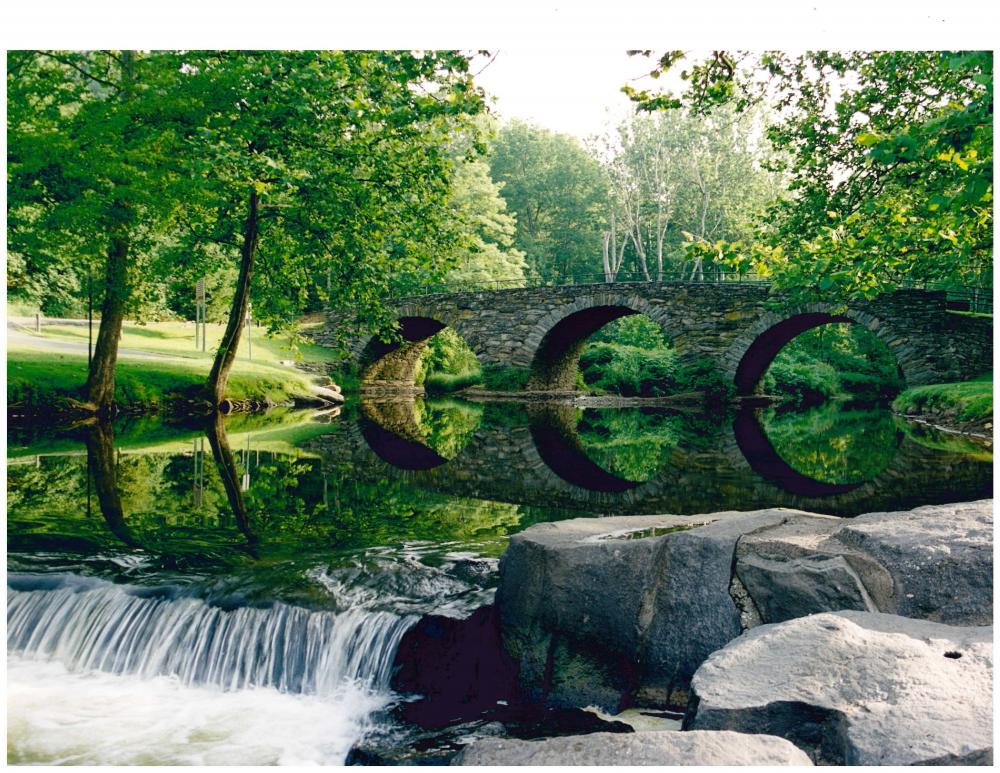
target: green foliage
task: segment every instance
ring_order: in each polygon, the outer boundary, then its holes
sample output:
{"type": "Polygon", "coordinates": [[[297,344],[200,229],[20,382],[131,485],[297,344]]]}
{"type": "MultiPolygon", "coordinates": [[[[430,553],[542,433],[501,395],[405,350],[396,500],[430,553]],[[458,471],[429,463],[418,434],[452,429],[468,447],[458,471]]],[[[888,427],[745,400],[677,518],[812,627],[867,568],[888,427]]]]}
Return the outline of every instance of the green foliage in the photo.
{"type": "MultiPolygon", "coordinates": [[[[767,131],[778,166],[789,175],[790,198],[776,203],[751,243],[723,248],[729,268],[742,271],[751,268],[806,296],[873,295],[906,280],[990,286],[992,269],[992,111],[993,60],[991,52],[905,51],[847,52],[810,52],[794,56],[774,51],[756,55],[745,52],[717,52],[693,68],[691,88],[681,97],[632,91],[630,95],[645,109],[686,107],[700,114],[726,103],[741,112],[761,103],[777,107],[767,131]]],[[[680,61],[676,51],[667,53],[656,67],[658,73],[680,61]]]]}
{"type": "Polygon", "coordinates": [[[439,392],[454,391],[479,382],[481,378],[481,369],[478,359],[466,343],[452,328],[444,328],[430,339],[421,355],[421,359],[415,377],[415,383],[424,385],[425,389],[439,392]]]}
{"type": "Polygon", "coordinates": [[[649,349],[668,348],[670,344],[660,326],[651,319],[643,314],[632,314],[613,321],[605,325],[592,335],[589,342],[607,342],[649,349]]]}
{"type": "Polygon", "coordinates": [[[868,481],[874,478],[890,464],[896,452],[896,426],[889,411],[853,410],[838,403],[831,403],[803,411],[767,411],[763,418],[763,426],[775,450],[795,470],[815,480],[836,484],[868,481]]]}
{"type": "Polygon", "coordinates": [[[992,421],[993,410],[992,405],[993,389],[992,374],[985,374],[975,380],[964,382],[928,385],[908,389],[900,394],[892,404],[893,410],[900,413],[954,418],[961,422],[981,424],[992,421]]]}
{"type": "Polygon", "coordinates": [[[487,390],[516,392],[525,390],[531,377],[530,371],[517,367],[486,364],[482,369],[482,383],[487,390]]]}
{"type": "Polygon", "coordinates": [[[683,437],[682,422],[679,416],[660,411],[642,411],[635,409],[585,410],[576,429],[583,448],[590,459],[607,471],[631,481],[644,482],[653,478],[666,467],[673,451],[683,437]]]}
{"type": "Polygon", "coordinates": [[[546,282],[582,272],[593,272],[598,269],[592,260],[600,243],[603,214],[608,190],[608,181],[598,162],[574,138],[514,120],[502,127],[492,145],[490,171],[510,212],[516,216],[515,247],[524,253],[533,278],[546,282]]]}
{"type": "Polygon", "coordinates": [[[796,337],[779,352],[764,377],[763,388],[766,393],[788,395],[794,403],[815,402],[837,397],[847,397],[864,400],[885,400],[900,392],[902,381],[894,355],[876,336],[861,326],[843,323],[819,326],[796,337]]]}
{"type": "Polygon", "coordinates": [[[586,387],[628,396],[660,396],[672,393],[678,381],[678,366],[675,351],[666,348],[651,350],[633,345],[609,343],[594,343],[588,345],[580,359],[580,367],[586,387]]]}

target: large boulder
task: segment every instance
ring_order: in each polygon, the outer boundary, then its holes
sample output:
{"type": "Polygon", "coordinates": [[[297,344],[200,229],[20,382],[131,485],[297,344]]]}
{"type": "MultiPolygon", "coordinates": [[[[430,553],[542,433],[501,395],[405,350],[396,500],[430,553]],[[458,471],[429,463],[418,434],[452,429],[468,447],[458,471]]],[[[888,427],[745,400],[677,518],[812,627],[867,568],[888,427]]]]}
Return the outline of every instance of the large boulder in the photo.
{"type": "Polygon", "coordinates": [[[711,656],[697,671],[691,684],[695,695],[684,728],[766,733],[788,739],[807,752],[816,763],[846,765],[989,764],[992,760],[992,627],[956,627],[880,613],[845,611],[815,615],[753,629],[711,656]]]}
{"type": "Polygon", "coordinates": [[[779,526],[742,537],[737,550],[736,576],[751,598],[763,622],[778,622],[817,612],[847,609],[882,612],[963,625],[984,625],[992,622],[992,500],[921,507],[910,511],[871,513],[848,520],[812,515],[793,516],[779,526]]]}
{"type": "Polygon", "coordinates": [[[636,516],[572,520],[536,525],[513,537],[500,563],[500,583],[497,594],[504,645],[519,665],[519,682],[529,697],[555,706],[596,705],[615,712],[631,699],[662,705],[686,705],[686,687],[695,669],[710,654],[741,632],[740,613],[730,594],[733,558],[737,540],[745,533],[779,524],[798,511],[776,509],[747,513],[727,512],[701,516],[636,516]]]}
{"type": "Polygon", "coordinates": [[[810,765],[809,757],[785,739],[764,735],[752,735],[730,732],[700,732],[652,731],[627,734],[596,733],[580,736],[568,736],[537,741],[525,741],[501,738],[488,738],[474,742],[453,759],[452,765],[504,766],[510,765],[810,765]]]}
{"type": "Polygon", "coordinates": [[[518,665],[518,684],[528,699],[552,706],[599,706],[613,712],[634,703],[684,708],[690,677],[708,655],[754,625],[779,622],[826,611],[884,612],[956,624],[981,625],[992,621],[992,500],[924,507],[910,511],[877,513],[846,519],[781,509],[688,516],[639,516],[579,519],[536,525],[513,537],[501,561],[497,597],[503,646],[518,665]]]}

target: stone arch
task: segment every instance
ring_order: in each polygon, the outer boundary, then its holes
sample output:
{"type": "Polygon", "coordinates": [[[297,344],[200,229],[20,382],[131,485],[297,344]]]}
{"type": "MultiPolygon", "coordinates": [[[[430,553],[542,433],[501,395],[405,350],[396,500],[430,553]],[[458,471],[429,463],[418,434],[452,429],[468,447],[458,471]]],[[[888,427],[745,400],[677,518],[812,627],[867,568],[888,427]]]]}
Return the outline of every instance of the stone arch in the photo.
{"type": "MultiPolygon", "coordinates": [[[[362,390],[381,390],[412,391],[416,389],[414,383],[421,356],[430,338],[447,327],[452,327],[461,337],[466,338],[448,316],[413,307],[401,307],[397,313],[398,332],[403,340],[386,343],[374,336],[360,341],[355,351],[355,356],[359,366],[362,390]]],[[[473,346],[473,350],[478,357],[482,353],[473,346]]]]}
{"type": "Polygon", "coordinates": [[[569,304],[561,305],[538,320],[525,338],[524,350],[530,361],[519,363],[529,367],[531,372],[528,389],[543,391],[569,391],[575,388],[578,360],[588,338],[606,324],[622,317],[638,314],[643,314],[658,324],[668,339],[672,338],[666,313],[638,295],[619,296],[611,293],[601,293],[595,296],[581,298],[569,304]]]}
{"type": "Polygon", "coordinates": [[[906,341],[906,337],[894,331],[891,324],[863,309],[851,308],[838,308],[830,304],[815,303],[780,312],[766,312],[733,341],[723,359],[727,377],[735,386],[738,394],[745,395],[753,394],[771,363],[782,348],[800,334],[825,324],[842,323],[858,324],[866,328],[882,341],[894,354],[904,382],[910,382],[909,372],[913,366],[907,354],[899,349],[899,344],[906,341]]]}

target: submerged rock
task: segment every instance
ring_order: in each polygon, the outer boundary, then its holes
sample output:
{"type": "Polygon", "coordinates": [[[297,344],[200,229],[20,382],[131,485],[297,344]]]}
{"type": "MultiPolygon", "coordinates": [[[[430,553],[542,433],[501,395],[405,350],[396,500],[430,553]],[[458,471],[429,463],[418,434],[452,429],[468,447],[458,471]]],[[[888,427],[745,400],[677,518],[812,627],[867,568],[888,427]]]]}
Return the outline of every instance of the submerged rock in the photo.
{"type": "Polygon", "coordinates": [[[685,727],[694,730],[726,730],[766,733],[786,738],[805,750],[816,763],[846,765],[984,764],[992,763],[992,628],[951,626],[879,613],[846,611],[820,614],[755,628],[713,655],[698,670],[691,683],[695,696],[685,727]]]}
{"type": "Polygon", "coordinates": [[[479,740],[467,747],[452,761],[453,765],[500,766],[510,765],[810,765],[810,759],[792,744],[780,738],[764,735],[753,735],[731,732],[702,732],[653,731],[628,734],[597,733],[580,736],[567,736],[534,741],[493,738],[479,740]]]}

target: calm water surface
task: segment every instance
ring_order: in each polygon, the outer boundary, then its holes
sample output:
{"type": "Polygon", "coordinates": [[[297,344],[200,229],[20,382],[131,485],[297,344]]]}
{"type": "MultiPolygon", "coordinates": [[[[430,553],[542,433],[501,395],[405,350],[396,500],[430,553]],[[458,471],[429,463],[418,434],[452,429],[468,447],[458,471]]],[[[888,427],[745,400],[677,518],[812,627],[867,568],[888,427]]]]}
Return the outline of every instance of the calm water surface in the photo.
{"type": "Polygon", "coordinates": [[[803,412],[702,415],[649,409],[582,409],[564,405],[519,406],[416,399],[362,404],[335,416],[279,411],[261,417],[233,417],[206,425],[174,425],[152,420],[116,422],[52,435],[23,428],[8,435],[8,760],[13,763],[139,764],[340,763],[361,738],[407,738],[408,727],[395,727],[386,709],[401,699],[390,688],[394,650],[406,630],[424,613],[461,617],[493,599],[499,558],[510,535],[542,521],[623,513],[693,513],[784,506],[842,516],[992,496],[990,449],[896,421],[886,410],[830,404],[803,412]]]}

